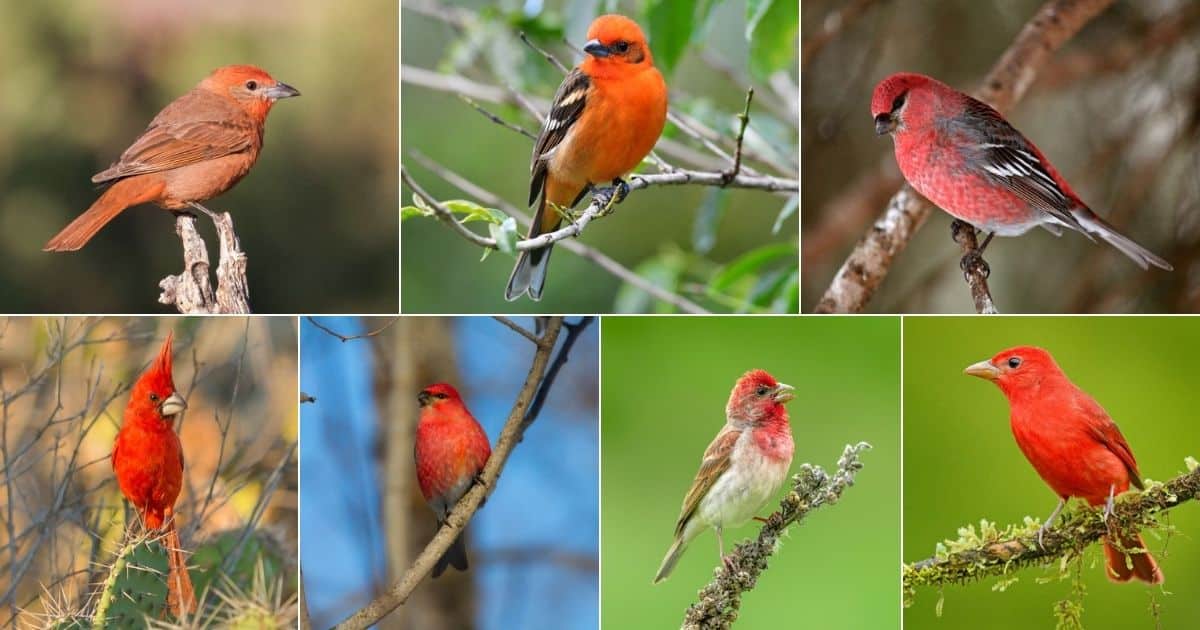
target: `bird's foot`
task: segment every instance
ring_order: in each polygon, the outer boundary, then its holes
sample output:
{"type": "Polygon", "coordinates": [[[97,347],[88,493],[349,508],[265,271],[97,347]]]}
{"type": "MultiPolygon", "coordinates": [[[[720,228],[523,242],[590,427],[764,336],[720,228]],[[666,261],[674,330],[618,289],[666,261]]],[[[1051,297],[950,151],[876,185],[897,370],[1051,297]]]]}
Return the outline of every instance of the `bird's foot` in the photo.
{"type": "Polygon", "coordinates": [[[1047,521],[1038,529],[1037,536],[1038,546],[1044,549],[1044,534],[1050,527],[1051,523],[1047,521]]]}
{"type": "Polygon", "coordinates": [[[984,280],[990,276],[990,267],[983,258],[983,253],[990,242],[994,233],[987,236],[981,244],[977,244],[976,239],[977,232],[974,226],[964,221],[956,219],[951,222],[951,233],[954,241],[967,251],[960,261],[960,269],[967,275],[979,274],[984,280]]]}
{"type": "Polygon", "coordinates": [[[985,279],[990,276],[990,267],[987,262],[983,259],[981,251],[977,249],[966,252],[960,261],[960,268],[965,275],[970,275],[979,274],[985,279]]]}
{"type": "Polygon", "coordinates": [[[1115,508],[1115,496],[1114,494],[1115,488],[1110,485],[1110,492],[1105,503],[1105,507],[1102,514],[1108,534],[1111,534],[1111,528],[1110,519],[1113,517],[1115,508]]]}
{"type": "Polygon", "coordinates": [[[735,573],[735,567],[733,559],[732,554],[728,556],[722,556],[722,561],[727,573],[731,575],[735,573]]]}
{"type": "Polygon", "coordinates": [[[613,180],[612,186],[596,189],[593,194],[593,200],[599,203],[600,210],[597,216],[602,217],[606,216],[612,213],[616,205],[624,201],[630,191],[628,184],[619,178],[613,180]]]}
{"type": "Polygon", "coordinates": [[[198,203],[194,202],[189,202],[188,205],[193,208],[200,211],[205,214],[211,219],[216,222],[218,214],[208,209],[204,206],[198,203]]]}

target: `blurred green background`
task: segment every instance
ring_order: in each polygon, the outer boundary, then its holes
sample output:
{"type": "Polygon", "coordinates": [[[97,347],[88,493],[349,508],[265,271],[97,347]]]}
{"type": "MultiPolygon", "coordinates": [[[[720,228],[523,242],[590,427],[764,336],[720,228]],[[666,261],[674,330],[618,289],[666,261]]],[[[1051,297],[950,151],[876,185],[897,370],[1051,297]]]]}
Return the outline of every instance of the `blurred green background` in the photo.
{"type": "MultiPolygon", "coordinates": [[[[787,405],[796,444],[792,473],[805,461],[832,469],[846,444],[865,440],[875,446],[862,457],[865,467],[839,504],[815,511],[793,528],[754,590],[744,596],[737,628],[894,628],[899,626],[899,323],[897,318],[604,318],[602,325],[602,410],[601,433],[602,550],[601,575],[602,621],[607,628],[676,628],[699,589],[710,580],[718,562],[716,536],[709,530],[694,540],[667,582],[651,586],[652,578],[669,545],[682,500],[698,468],[704,450],[724,423],[724,407],[736,379],[748,369],[761,368],[797,389],[797,398],[787,405]]],[[[726,548],[758,534],[758,523],[725,531],[726,548]]],[[[765,517],[777,508],[782,492],[759,515],[765,517]]]]}
{"type": "MultiPolygon", "coordinates": [[[[961,373],[965,367],[1015,345],[1036,345],[1048,349],[1068,376],[1109,411],[1133,450],[1143,478],[1165,481],[1185,471],[1184,457],[1200,457],[1200,434],[1196,421],[1196,364],[1200,351],[1200,321],[1192,318],[911,318],[904,322],[904,562],[913,562],[933,555],[936,542],[957,537],[956,529],[985,518],[1000,524],[1021,523],[1025,515],[1045,520],[1058,501],[1019,450],[1009,428],[1009,404],[994,384],[961,373]]],[[[1200,503],[1190,501],[1170,511],[1165,519],[1180,532],[1166,540],[1161,533],[1144,532],[1145,543],[1156,555],[1167,579],[1163,589],[1136,584],[1112,584],[1105,578],[1099,545],[1089,548],[1082,571],[1088,594],[1083,602],[1085,628],[1156,628],[1148,608],[1155,602],[1161,609],[1161,628],[1194,628],[1200,613],[1200,503]]],[[[1019,580],[1004,592],[992,592],[995,577],[975,584],[945,587],[942,619],[934,613],[940,594],[929,588],[917,590],[915,604],[904,613],[905,628],[977,628],[1053,627],[1053,604],[1070,596],[1070,581],[1037,584],[1038,578],[1057,577],[1057,571],[1032,568],[1016,572],[1019,580]]]]}
{"type": "MultiPolygon", "coordinates": [[[[248,277],[255,312],[394,312],[397,307],[398,258],[397,247],[397,7],[394,1],[261,0],[256,2],[51,0],[7,3],[0,25],[0,281],[0,312],[151,312],[167,308],[157,304],[159,279],[182,270],[181,249],[170,214],[150,204],[128,209],[78,253],[43,254],[41,245],[91,204],[99,193],[89,178],[117,159],[160,109],[198,83],[217,66],[251,62],[302,91],[302,97],[279,102],[267,120],[265,145],[255,168],[234,189],[206,203],[212,210],[229,211],[249,260],[248,277]]],[[[198,221],[216,267],[216,240],[210,220],[198,221]]]]}
{"type": "MultiPolygon", "coordinates": [[[[635,19],[647,33],[654,58],[671,91],[671,110],[686,113],[707,125],[730,155],[748,85],[757,89],[746,136],[747,164],[765,173],[795,180],[798,176],[797,4],[792,2],[749,3],[744,0],[717,0],[708,2],[579,0],[541,2],[519,0],[434,2],[404,0],[402,8],[402,163],[421,187],[440,200],[466,199],[487,206],[497,206],[444,182],[425,160],[451,170],[525,211],[528,195],[531,140],[491,122],[450,91],[428,88],[426,74],[441,82],[465,79],[498,93],[499,103],[461,87],[489,111],[536,134],[541,125],[511,99],[509,87],[547,106],[564,75],[522,43],[517,34],[523,32],[569,67],[580,60],[561,40],[582,48],[588,24],[601,13],[618,11],[635,19]],[[753,45],[745,41],[750,5],[770,9],[757,23],[753,45]],[[756,159],[751,151],[788,167],[780,172],[756,159]]],[[[761,191],[675,185],[636,191],[609,217],[589,225],[580,240],[641,275],[712,310],[798,312],[798,218],[788,196],[761,191]],[[720,284],[713,282],[736,261],[746,262],[738,276],[720,284]]],[[[505,302],[502,294],[515,257],[495,251],[481,262],[482,251],[430,217],[413,217],[402,222],[402,302],[405,313],[579,312],[641,312],[665,309],[640,291],[629,291],[616,277],[560,246],[555,250],[542,302],[505,302]]],[[[693,162],[658,144],[658,154],[675,166],[711,171],[730,167],[668,123],[663,137],[701,161],[693,162]]],[[[413,192],[405,184],[401,202],[411,206],[413,192]]],[[[485,236],[489,231],[478,223],[468,226],[485,236]]],[[[639,170],[654,174],[657,169],[644,163],[639,170]]]]}

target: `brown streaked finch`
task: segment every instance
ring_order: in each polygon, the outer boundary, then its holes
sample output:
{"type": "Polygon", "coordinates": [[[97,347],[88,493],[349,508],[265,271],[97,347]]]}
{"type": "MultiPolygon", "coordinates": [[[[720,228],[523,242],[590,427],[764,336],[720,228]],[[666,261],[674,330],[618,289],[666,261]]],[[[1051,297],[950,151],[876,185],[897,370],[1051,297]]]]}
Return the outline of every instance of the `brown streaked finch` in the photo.
{"type": "MultiPolygon", "coordinates": [[[[421,411],[417,426],[414,452],[417,478],[423,497],[436,515],[440,527],[456,504],[471,487],[483,469],[492,452],[485,432],[466,407],[456,389],[449,384],[439,383],[427,387],[418,394],[421,411]]],[[[438,561],[432,571],[432,576],[436,578],[449,566],[466,571],[468,564],[464,545],[460,536],[438,561]]]]}
{"type": "Polygon", "coordinates": [[[752,370],[740,377],[732,390],[726,409],[726,424],[705,451],[700,468],[685,498],[675,530],[674,539],[653,581],[659,583],[668,577],[689,543],[706,529],[711,528],[717,533],[719,557],[724,561],[723,528],[740,526],[756,515],[784,483],[792,461],[794,444],[784,403],[793,399],[794,387],[777,382],[766,370],[752,370]]]}

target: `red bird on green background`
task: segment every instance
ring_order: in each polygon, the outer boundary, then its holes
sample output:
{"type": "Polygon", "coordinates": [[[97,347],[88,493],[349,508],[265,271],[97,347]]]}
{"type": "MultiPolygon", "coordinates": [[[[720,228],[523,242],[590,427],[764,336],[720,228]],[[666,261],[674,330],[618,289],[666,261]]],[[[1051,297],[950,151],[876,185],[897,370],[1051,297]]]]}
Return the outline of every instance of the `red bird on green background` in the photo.
{"type": "Polygon", "coordinates": [[[137,510],[145,527],[150,530],[163,530],[163,545],[168,551],[168,604],[174,616],[179,617],[195,612],[197,603],[174,517],[174,506],[182,487],[184,463],[181,444],[174,427],[175,417],[186,409],[186,403],[176,390],[172,376],[172,336],[169,332],[156,359],[134,384],[121,427],[116,438],[112,454],[112,465],[122,493],[137,510]]]}
{"type": "MultiPolygon", "coordinates": [[[[1029,345],[1003,350],[991,359],[968,366],[964,373],[995,382],[1010,402],[1010,423],[1017,444],[1041,477],[1059,497],[1058,505],[1039,531],[1039,537],[1058,515],[1069,498],[1080,496],[1092,506],[1106,505],[1106,513],[1111,511],[1114,497],[1133,485],[1141,490],[1143,486],[1132,451],[1115,422],[1094,399],[1071,382],[1046,350],[1029,345]]],[[[1133,578],[1152,584],[1163,583],[1163,574],[1138,533],[1121,537],[1117,548],[1106,536],[1104,543],[1108,578],[1123,583],[1133,578]]]]}
{"type": "MultiPolygon", "coordinates": [[[[461,498],[470,488],[488,461],[492,451],[486,433],[467,408],[457,390],[449,384],[437,383],[424,388],[418,396],[421,410],[416,431],[415,448],[415,461],[418,484],[427,503],[436,515],[440,527],[461,498]]],[[[432,571],[432,577],[439,577],[449,565],[464,571],[468,566],[464,544],[460,536],[438,561],[432,571]]]]}

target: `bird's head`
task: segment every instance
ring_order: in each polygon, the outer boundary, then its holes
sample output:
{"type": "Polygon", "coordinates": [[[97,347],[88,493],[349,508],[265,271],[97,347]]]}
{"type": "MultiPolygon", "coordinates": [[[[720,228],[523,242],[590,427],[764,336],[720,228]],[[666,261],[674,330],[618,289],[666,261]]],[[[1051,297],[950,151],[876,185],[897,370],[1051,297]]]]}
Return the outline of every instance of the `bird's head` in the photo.
{"type": "Polygon", "coordinates": [[[932,95],[928,87],[937,82],[927,76],[911,73],[896,73],[882,80],[875,88],[871,103],[871,114],[874,118],[875,130],[878,135],[890,134],[906,129],[906,122],[911,122],[911,113],[916,110],[922,111],[931,106],[930,100],[932,95]]]}
{"type": "Polygon", "coordinates": [[[291,86],[277,80],[261,68],[250,65],[230,65],[216,69],[200,84],[201,88],[206,89],[231,99],[251,113],[264,117],[275,102],[280,99],[299,96],[300,92],[291,86]]]}
{"type": "Polygon", "coordinates": [[[626,64],[641,66],[653,66],[653,61],[644,33],[637,23],[622,15],[611,14],[601,16],[592,22],[587,33],[587,41],[582,50],[589,56],[584,63],[593,67],[605,67],[626,64]]]}
{"type": "Polygon", "coordinates": [[[764,370],[756,369],[745,373],[740,377],[732,391],[726,409],[727,418],[737,423],[758,425],[770,420],[782,418],[786,422],[786,412],[782,404],[794,399],[794,387],[781,383],[764,370]]]}
{"type": "Polygon", "coordinates": [[[134,384],[126,412],[126,418],[135,417],[141,419],[155,419],[169,422],[177,415],[186,409],[186,400],[176,391],[172,375],[172,353],[173,333],[168,333],[159,353],[153,362],[134,384]]]}
{"type": "Polygon", "coordinates": [[[1019,346],[1001,351],[988,360],[976,363],[965,368],[964,373],[994,382],[1007,396],[1036,389],[1047,379],[1063,374],[1049,352],[1042,348],[1031,346],[1019,346]]]}
{"type": "Polygon", "coordinates": [[[419,404],[422,409],[435,408],[448,402],[462,401],[457,390],[452,386],[446,383],[437,383],[424,388],[417,396],[419,404]]]}

